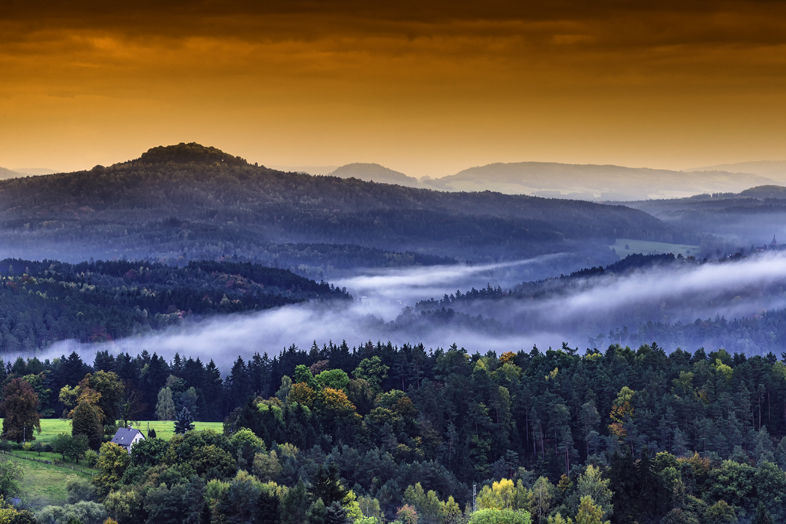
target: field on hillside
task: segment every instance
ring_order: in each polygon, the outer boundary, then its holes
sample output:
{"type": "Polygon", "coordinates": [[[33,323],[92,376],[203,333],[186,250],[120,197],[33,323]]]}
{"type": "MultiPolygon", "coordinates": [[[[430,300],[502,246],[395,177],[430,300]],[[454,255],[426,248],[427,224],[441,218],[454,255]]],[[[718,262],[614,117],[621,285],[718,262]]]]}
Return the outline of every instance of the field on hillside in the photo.
{"type": "Polygon", "coordinates": [[[699,246],[661,242],[639,240],[623,238],[619,238],[610,246],[621,259],[632,254],[646,254],[644,255],[656,254],[673,253],[675,256],[680,254],[686,257],[699,255],[699,246]]]}
{"type": "MultiPolygon", "coordinates": [[[[53,418],[41,419],[41,433],[35,433],[35,440],[47,445],[54,437],[61,433],[71,434],[71,421],[67,419],[53,418]]],[[[171,438],[174,433],[174,421],[166,421],[154,420],[152,421],[139,421],[133,424],[133,427],[140,429],[146,437],[149,429],[155,429],[157,438],[161,438],[167,440],[171,438]]],[[[219,422],[194,422],[195,430],[202,430],[209,429],[219,432],[223,432],[223,423],[219,422]]],[[[2,418],[0,418],[0,424],[2,424],[2,418]]]]}
{"type": "Polygon", "coordinates": [[[19,496],[23,502],[37,509],[47,505],[59,505],[67,502],[67,493],[66,486],[69,481],[78,479],[91,480],[92,472],[86,468],[73,467],[73,465],[51,464],[25,459],[13,453],[0,455],[0,460],[8,460],[20,466],[22,470],[22,478],[19,483],[20,491],[19,496]]]}
{"type": "MultiPolygon", "coordinates": [[[[90,480],[95,471],[81,463],[79,465],[68,462],[62,462],[59,454],[51,452],[38,452],[30,450],[14,449],[0,455],[0,460],[8,460],[20,465],[23,473],[20,484],[20,499],[35,509],[48,505],[61,505],[67,502],[67,493],[66,486],[69,481],[80,478],[90,480]]],[[[35,433],[35,442],[49,444],[60,433],[71,434],[71,421],[63,419],[41,419],[41,433],[35,433]]],[[[166,440],[170,439],[174,433],[174,421],[139,421],[133,425],[147,435],[149,429],[155,429],[157,437],[166,440]]],[[[195,422],[195,430],[211,429],[220,433],[224,430],[221,422],[195,422]]]]}

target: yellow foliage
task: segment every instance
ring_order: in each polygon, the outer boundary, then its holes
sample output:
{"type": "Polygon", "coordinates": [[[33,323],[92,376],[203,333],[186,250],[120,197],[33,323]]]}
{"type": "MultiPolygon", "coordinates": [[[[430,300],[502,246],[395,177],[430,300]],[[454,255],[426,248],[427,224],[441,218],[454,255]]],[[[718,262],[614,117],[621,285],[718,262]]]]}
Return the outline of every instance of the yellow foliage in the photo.
{"type": "Polygon", "coordinates": [[[316,391],[305,383],[300,382],[292,385],[287,399],[291,402],[296,402],[312,408],[316,395],[316,391]]]}
{"type": "Polygon", "coordinates": [[[327,387],[322,390],[322,397],[325,408],[344,415],[356,414],[356,407],[349,399],[344,391],[342,390],[327,387]]]}

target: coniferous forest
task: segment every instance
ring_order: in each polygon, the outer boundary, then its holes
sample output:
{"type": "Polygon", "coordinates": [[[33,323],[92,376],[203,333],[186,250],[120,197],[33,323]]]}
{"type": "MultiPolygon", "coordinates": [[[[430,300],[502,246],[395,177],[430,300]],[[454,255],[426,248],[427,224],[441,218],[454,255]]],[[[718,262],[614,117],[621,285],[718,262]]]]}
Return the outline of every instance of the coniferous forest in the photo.
{"type": "Polygon", "coordinates": [[[98,454],[92,483],[69,486],[71,505],[41,509],[39,520],[85,510],[119,521],[312,522],[405,520],[417,517],[419,522],[500,522],[487,515],[509,513],[512,522],[593,522],[591,515],[614,522],[731,522],[765,518],[783,520],[786,482],[786,363],[773,354],[751,357],[719,351],[666,351],[655,343],[634,349],[613,345],[603,352],[571,348],[476,354],[457,348],[429,352],[422,347],[369,343],[355,348],[334,344],[302,350],[293,347],[272,358],[256,354],[245,362],[241,357],[222,375],[214,364],[177,356],[170,361],[146,352],[136,356],[99,353],[91,364],[74,354],[49,361],[19,359],[4,366],[5,403],[19,379],[31,386],[45,416],[73,410],[74,438],[84,435],[98,454]],[[169,408],[179,423],[184,410],[197,420],[223,420],[223,432],[190,430],[167,440],[148,438],[127,451],[101,441],[118,423],[163,417],[169,408]],[[81,408],[99,413],[105,424],[81,433],[81,408]]]}

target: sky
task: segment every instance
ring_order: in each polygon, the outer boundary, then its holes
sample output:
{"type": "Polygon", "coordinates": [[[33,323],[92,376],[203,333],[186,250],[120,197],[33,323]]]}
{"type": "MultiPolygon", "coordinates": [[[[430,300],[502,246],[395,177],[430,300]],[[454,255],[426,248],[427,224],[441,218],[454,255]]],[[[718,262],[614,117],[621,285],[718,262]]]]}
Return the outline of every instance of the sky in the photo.
{"type": "Polygon", "coordinates": [[[0,166],[75,170],[133,159],[152,146],[196,141],[269,166],[339,165],[351,162],[377,162],[413,176],[443,176],[471,166],[493,162],[536,161],[615,164],[678,169],[729,162],[782,158],[786,123],[786,2],[663,1],[527,2],[324,1],[236,1],[129,2],[0,0],[0,166]]]}

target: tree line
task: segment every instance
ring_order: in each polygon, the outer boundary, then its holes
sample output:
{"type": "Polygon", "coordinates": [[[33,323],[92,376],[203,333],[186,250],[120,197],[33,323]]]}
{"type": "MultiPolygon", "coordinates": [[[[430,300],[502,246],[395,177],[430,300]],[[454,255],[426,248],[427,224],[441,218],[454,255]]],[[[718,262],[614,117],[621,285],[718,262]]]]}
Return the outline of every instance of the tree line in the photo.
{"type": "MultiPolygon", "coordinates": [[[[224,436],[191,430],[185,420],[184,435],[160,446],[154,458],[147,457],[140,471],[133,451],[127,464],[112,474],[99,500],[106,507],[116,491],[135,503],[135,514],[165,518],[146,506],[148,495],[178,501],[216,523],[238,507],[238,497],[277,508],[273,522],[285,522],[296,506],[300,521],[327,522],[326,512],[355,516],[352,496],[366,517],[406,520],[416,514],[419,522],[461,522],[502,510],[540,522],[591,522],[589,514],[616,522],[723,522],[786,518],[786,363],[772,354],[750,357],[723,351],[667,352],[655,343],[634,349],[613,345],[604,352],[571,348],[480,354],[470,354],[461,348],[428,351],[421,345],[366,344],[352,348],[343,342],[300,350],[293,346],[274,357],[255,355],[246,362],[239,357],[223,377],[212,362],[205,366],[197,359],[98,354],[90,366],[74,355],[49,362],[19,360],[5,367],[7,386],[20,378],[34,393],[57,387],[54,382],[42,389],[42,376],[59,377],[58,401],[72,410],[93,398],[109,420],[134,420],[122,412],[129,407],[128,391],[138,391],[140,404],[147,404],[139,419],[194,411],[195,420],[224,419],[224,436]],[[243,454],[230,444],[241,435],[255,439],[254,451],[243,454]],[[196,453],[174,450],[181,438],[208,448],[196,453]],[[319,490],[325,481],[335,486],[332,496],[319,490]]],[[[106,455],[106,435],[88,443],[106,455]]],[[[108,514],[122,521],[117,507],[108,514]]],[[[248,518],[261,520],[262,509],[248,518]]]]}

